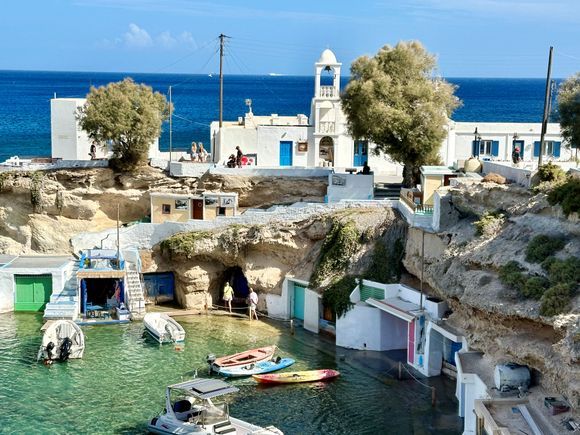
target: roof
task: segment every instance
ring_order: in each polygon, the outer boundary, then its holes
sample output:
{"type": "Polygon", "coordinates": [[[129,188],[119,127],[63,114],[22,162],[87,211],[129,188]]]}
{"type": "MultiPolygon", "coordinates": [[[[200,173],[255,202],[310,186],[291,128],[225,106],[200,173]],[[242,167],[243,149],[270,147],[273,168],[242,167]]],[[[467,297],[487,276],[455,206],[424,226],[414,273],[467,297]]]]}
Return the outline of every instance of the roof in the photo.
{"type": "Polygon", "coordinates": [[[71,261],[72,261],[72,257],[66,256],[20,256],[5,266],[4,270],[9,269],[60,269],[71,261]]]}
{"type": "Polygon", "coordinates": [[[1,267],[6,264],[11,262],[12,260],[16,258],[16,256],[0,254],[0,267],[1,267]]]}
{"type": "Polygon", "coordinates": [[[415,317],[414,311],[418,311],[420,307],[413,303],[401,299],[397,297],[393,298],[388,298],[383,300],[379,300],[372,298],[368,298],[365,302],[370,305],[404,320],[409,321],[413,320],[415,317]]]}
{"type": "Polygon", "coordinates": [[[86,257],[90,259],[116,259],[118,254],[117,250],[113,249],[89,249],[87,253],[86,257]]]}
{"type": "Polygon", "coordinates": [[[198,398],[203,399],[208,399],[236,392],[240,390],[221,380],[217,379],[210,379],[198,378],[193,380],[188,381],[177,384],[171,385],[167,388],[184,390],[198,398]]]}
{"type": "Polygon", "coordinates": [[[329,49],[325,49],[321,54],[321,55],[317,63],[330,65],[331,64],[338,64],[337,59],[334,53],[329,49]]]}

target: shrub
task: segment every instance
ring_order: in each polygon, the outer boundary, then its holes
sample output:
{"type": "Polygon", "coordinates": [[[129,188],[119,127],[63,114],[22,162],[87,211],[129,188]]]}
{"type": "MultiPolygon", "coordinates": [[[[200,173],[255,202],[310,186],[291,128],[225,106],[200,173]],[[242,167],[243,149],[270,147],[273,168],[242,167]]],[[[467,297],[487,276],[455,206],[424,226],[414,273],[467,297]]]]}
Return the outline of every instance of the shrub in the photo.
{"type": "Polygon", "coordinates": [[[551,162],[548,162],[538,168],[538,177],[541,182],[551,182],[561,180],[566,177],[565,171],[559,166],[551,162]]]}
{"type": "Polygon", "coordinates": [[[401,275],[402,264],[402,259],[404,255],[404,245],[402,239],[396,239],[390,250],[384,241],[380,240],[376,243],[373,254],[371,263],[365,275],[366,279],[386,284],[399,282],[401,275]]]}
{"type": "Polygon", "coordinates": [[[323,291],[322,300],[324,306],[331,308],[336,315],[337,318],[341,317],[352,308],[353,304],[350,301],[350,293],[353,291],[357,284],[356,279],[352,276],[346,276],[334,282],[323,291]]]}
{"type": "Polygon", "coordinates": [[[527,280],[522,271],[523,270],[519,263],[515,261],[511,261],[501,266],[499,270],[499,277],[503,284],[509,287],[517,290],[521,292],[523,290],[527,280]]]}
{"type": "Polygon", "coordinates": [[[580,212],[580,179],[576,178],[570,178],[568,181],[556,187],[548,193],[548,202],[552,205],[560,204],[563,211],[566,216],[568,216],[572,213],[576,212],[576,213],[580,212]]]}
{"type": "Polygon", "coordinates": [[[559,283],[552,287],[545,292],[541,299],[540,314],[544,316],[552,316],[568,311],[571,299],[572,287],[570,284],[559,283]]]}
{"type": "Polygon", "coordinates": [[[577,284],[580,280],[580,257],[570,257],[564,260],[561,260],[556,258],[550,257],[550,262],[544,261],[543,266],[546,262],[547,268],[546,267],[551,283],[562,283],[577,284]]]}
{"type": "Polygon", "coordinates": [[[331,229],[324,240],[316,267],[312,274],[310,282],[315,287],[319,287],[326,278],[338,272],[344,271],[350,262],[351,258],[355,255],[359,248],[360,244],[360,233],[355,224],[352,220],[345,222],[334,220],[331,229]]]}
{"type": "Polygon", "coordinates": [[[521,291],[522,295],[528,298],[540,299],[550,284],[546,278],[538,276],[534,276],[527,279],[521,291]]]}
{"type": "Polygon", "coordinates": [[[498,232],[506,221],[504,214],[497,212],[486,212],[480,219],[474,223],[475,228],[478,235],[490,236],[498,232]]]}
{"type": "Polygon", "coordinates": [[[538,235],[531,240],[526,249],[526,261],[534,263],[539,263],[563,248],[565,244],[561,238],[554,237],[550,237],[546,235],[538,235]]]}

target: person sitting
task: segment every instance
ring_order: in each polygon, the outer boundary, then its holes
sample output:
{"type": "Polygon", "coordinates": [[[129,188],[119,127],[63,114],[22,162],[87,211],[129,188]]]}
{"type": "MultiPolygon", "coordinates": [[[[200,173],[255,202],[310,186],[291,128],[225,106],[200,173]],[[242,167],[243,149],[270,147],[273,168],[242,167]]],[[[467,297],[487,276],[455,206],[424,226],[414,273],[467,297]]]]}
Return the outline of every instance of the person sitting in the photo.
{"type": "Polygon", "coordinates": [[[235,168],[236,166],[236,158],[234,154],[231,154],[229,157],[228,162],[227,160],[226,166],[229,168],[235,168]]]}
{"type": "Polygon", "coordinates": [[[205,149],[202,142],[200,142],[199,145],[198,154],[199,162],[206,162],[208,157],[208,153],[205,149]]]}
{"type": "Polygon", "coordinates": [[[360,174],[366,175],[370,175],[371,171],[367,161],[365,161],[362,169],[359,173],[360,174]]]}
{"type": "Polygon", "coordinates": [[[197,161],[198,159],[197,145],[196,142],[192,142],[190,152],[191,157],[191,161],[197,161]]]}

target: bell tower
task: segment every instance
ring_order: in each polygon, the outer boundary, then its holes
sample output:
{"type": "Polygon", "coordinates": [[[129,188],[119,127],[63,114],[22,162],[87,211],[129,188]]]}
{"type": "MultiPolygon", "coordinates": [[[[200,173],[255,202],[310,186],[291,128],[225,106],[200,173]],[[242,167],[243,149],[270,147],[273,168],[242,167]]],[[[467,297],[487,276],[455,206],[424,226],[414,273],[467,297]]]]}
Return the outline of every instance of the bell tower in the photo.
{"type": "Polygon", "coordinates": [[[340,76],[342,64],[338,62],[334,53],[329,49],[325,49],[315,64],[315,93],[312,101],[310,122],[314,129],[314,148],[309,163],[314,166],[335,166],[335,160],[337,140],[344,127],[341,117],[340,94],[340,76]]]}

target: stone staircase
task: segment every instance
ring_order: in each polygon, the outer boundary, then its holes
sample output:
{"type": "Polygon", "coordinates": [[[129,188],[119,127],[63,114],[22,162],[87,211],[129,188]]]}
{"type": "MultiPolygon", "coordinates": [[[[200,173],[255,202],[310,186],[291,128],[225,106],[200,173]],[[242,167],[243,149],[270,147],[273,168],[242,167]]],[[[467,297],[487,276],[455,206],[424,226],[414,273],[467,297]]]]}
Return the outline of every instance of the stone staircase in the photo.
{"type": "Polygon", "coordinates": [[[145,301],[143,289],[139,273],[136,270],[129,268],[126,273],[126,279],[127,287],[126,291],[127,299],[126,303],[133,319],[143,317],[145,313],[145,301]]]}
{"type": "Polygon", "coordinates": [[[75,320],[78,316],[78,309],[79,295],[77,279],[78,263],[79,262],[75,261],[72,271],[61,292],[57,292],[53,291],[49,301],[46,306],[44,314],[44,318],[48,320],[64,319],[75,320]]]}
{"type": "Polygon", "coordinates": [[[374,194],[374,199],[392,199],[396,200],[399,198],[401,189],[403,184],[397,183],[375,183],[374,194]]]}

